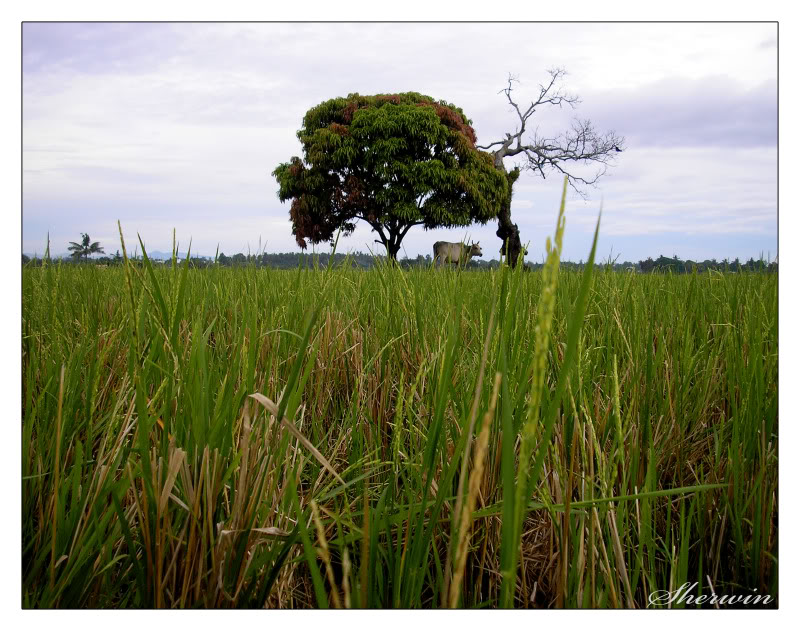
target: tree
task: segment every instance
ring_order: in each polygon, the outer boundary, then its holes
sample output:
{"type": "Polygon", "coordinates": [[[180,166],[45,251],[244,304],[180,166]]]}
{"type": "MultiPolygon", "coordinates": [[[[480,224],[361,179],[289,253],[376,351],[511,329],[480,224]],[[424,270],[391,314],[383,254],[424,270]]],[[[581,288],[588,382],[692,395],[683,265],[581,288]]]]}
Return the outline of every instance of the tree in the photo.
{"type": "Polygon", "coordinates": [[[539,96],[523,111],[512,97],[513,84],[519,80],[509,75],[507,86],[501,91],[517,115],[518,123],[514,133],[505,133],[505,138],[476,148],[492,151],[495,167],[507,178],[509,193],[502,204],[498,216],[498,229],[496,233],[502,243],[501,252],[513,267],[523,250],[518,227],[511,219],[511,198],[514,183],[520,176],[520,166],[515,166],[510,172],[506,168],[503,159],[520,155],[525,160],[521,168],[545,178],[547,173],[552,172],[567,176],[570,186],[584,198],[584,187],[595,185],[617,153],[624,151],[624,137],[619,137],[612,131],[602,134],[598,133],[589,120],[574,119],[571,129],[553,137],[540,136],[538,130],[527,140],[523,141],[529,119],[540,107],[551,106],[561,108],[566,105],[574,109],[580,102],[578,97],[565,93],[560,84],[567,72],[562,69],[553,69],[548,71],[550,78],[546,85],[539,85],[539,96]],[[600,167],[590,176],[581,176],[569,170],[574,165],[592,165],[600,167]]]}
{"type": "Polygon", "coordinates": [[[315,243],[332,241],[338,230],[351,235],[358,219],[366,221],[378,235],[390,258],[396,259],[403,239],[413,226],[421,225],[425,228],[465,226],[475,222],[485,223],[494,218],[509,194],[506,178],[496,169],[491,155],[476,148],[476,136],[469,119],[454,105],[415,92],[398,94],[366,96],[355,94],[326,101],[308,111],[297,134],[303,148],[303,158],[295,157],[277,167],[273,173],[279,184],[280,201],[292,200],[290,215],[297,244],[305,250],[308,241],[315,243]]]}
{"type": "Polygon", "coordinates": [[[82,232],[82,239],[81,243],[71,242],[68,248],[71,252],[71,256],[76,259],[82,257],[87,260],[89,255],[97,253],[104,253],[104,249],[100,247],[99,242],[90,242],[90,238],[88,234],[82,232]]]}

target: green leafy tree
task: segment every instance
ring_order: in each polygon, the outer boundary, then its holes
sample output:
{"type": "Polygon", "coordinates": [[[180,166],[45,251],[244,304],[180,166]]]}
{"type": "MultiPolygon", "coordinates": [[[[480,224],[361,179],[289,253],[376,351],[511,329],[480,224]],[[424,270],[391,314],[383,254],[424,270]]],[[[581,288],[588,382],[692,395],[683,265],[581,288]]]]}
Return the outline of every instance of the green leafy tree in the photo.
{"type": "Polygon", "coordinates": [[[340,228],[346,236],[354,231],[356,219],[366,221],[378,235],[390,258],[396,259],[403,239],[414,225],[426,228],[466,226],[474,222],[485,223],[494,218],[507,198],[509,186],[503,173],[496,169],[491,155],[476,148],[476,134],[462,110],[451,104],[412,92],[392,95],[362,96],[355,94],[326,101],[308,111],[297,134],[303,148],[303,159],[296,156],[278,166],[273,173],[279,184],[280,201],[292,200],[290,215],[297,244],[305,250],[308,243],[331,241],[340,228]]]}
{"type": "Polygon", "coordinates": [[[68,248],[71,252],[71,256],[76,259],[83,257],[85,261],[89,255],[97,253],[104,253],[104,249],[100,246],[99,242],[91,242],[89,235],[85,233],[82,233],[82,239],[81,243],[71,242],[68,248]]]}

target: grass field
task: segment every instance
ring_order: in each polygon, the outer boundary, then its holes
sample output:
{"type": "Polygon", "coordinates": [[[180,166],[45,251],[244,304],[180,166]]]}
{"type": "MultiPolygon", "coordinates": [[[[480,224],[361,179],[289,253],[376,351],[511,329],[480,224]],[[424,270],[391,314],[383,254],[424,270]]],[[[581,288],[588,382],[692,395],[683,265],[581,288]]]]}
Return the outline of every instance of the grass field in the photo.
{"type": "Polygon", "coordinates": [[[557,271],[560,229],[544,272],[496,271],[303,268],[294,271],[135,265],[106,268],[56,264],[23,270],[22,393],[22,607],[647,607],[649,593],[697,582],[692,595],[759,593],[777,598],[777,481],[778,417],[777,275],[752,273],[676,275],[557,271]]]}

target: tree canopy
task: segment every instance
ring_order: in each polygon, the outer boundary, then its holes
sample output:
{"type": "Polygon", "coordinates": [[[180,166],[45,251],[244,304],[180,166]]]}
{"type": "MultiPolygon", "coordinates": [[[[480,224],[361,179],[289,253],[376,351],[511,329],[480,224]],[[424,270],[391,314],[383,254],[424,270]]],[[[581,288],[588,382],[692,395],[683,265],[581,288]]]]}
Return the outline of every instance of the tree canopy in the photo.
{"type": "Polygon", "coordinates": [[[332,240],[339,228],[346,234],[352,233],[357,219],[366,221],[377,233],[390,258],[396,258],[402,241],[412,226],[421,225],[425,228],[466,226],[474,222],[485,223],[494,218],[510,193],[505,175],[495,168],[492,155],[476,148],[476,136],[469,119],[454,105],[415,92],[369,96],[354,94],[326,101],[308,111],[297,134],[303,148],[303,159],[296,156],[278,166],[273,173],[279,184],[280,201],[292,200],[290,212],[294,235],[299,246],[332,240]]]}
{"type": "Polygon", "coordinates": [[[91,242],[89,235],[86,233],[81,233],[82,239],[80,243],[74,242],[70,242],[70,246],[68,248],[71,252],[71,256],[77,259],[83,257],[84,259],[88,259],[89,255],[97,253],[104,253],[104,249],[100,246],[99,242],[91,242]]]}

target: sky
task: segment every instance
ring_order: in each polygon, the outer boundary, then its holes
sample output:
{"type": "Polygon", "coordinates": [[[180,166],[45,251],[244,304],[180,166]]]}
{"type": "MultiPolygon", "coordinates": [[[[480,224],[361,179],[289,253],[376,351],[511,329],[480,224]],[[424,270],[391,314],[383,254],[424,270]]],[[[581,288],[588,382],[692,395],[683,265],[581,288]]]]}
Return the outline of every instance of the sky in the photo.
{"type": "MultiPolygon", "coordinates": [[[[692,260],[777,256],[777,26],[773,23],[395,23],[391,24],[289,23],[28,23],[22,28],[22,251],[42,254],[49,234],[53,254],[63,253],[85,231],[112,255],[120,246],[118,219],[130,250],[140,235],[148,250],[171,251],[174,229],[182,251],[190,243],[197,254],[300,251],[291,233],[288,204],[279,202],[273,168],[302,152],[296,133],[308,108],[337,96],[415,91],[457,104],[471,120],[481,145],[515,131],[516,117],[500,92],[511,73],[518,79],[513,92],[521,105],[535,98],[551,67],[565,68],[564,89],[582,100],[575,110],[538,110],[527,127],[549,136],[568,129],[573,118],[590,119],[600,132],[612,130],[625,138],[625,150],[586,198],[569,193],[563,260],[586,259],[598,214],[603,207],[598,256],[632,262],[662,254],[692,260]]],[[[543,179],[525,171],[515,186],[512,214],[533,261],[543,258],[546,237],[554,231],[562,182],[554,173],[543,179]]],[[[486,260],[499,257],[495,221],[457,229],[410,230],[400,255],[430,254],[435,241],[479,240],[486,260]]],[[[339,251],[383,251],[368,226],[361,224],[352,236],[340,240],[339,251]]]]}

